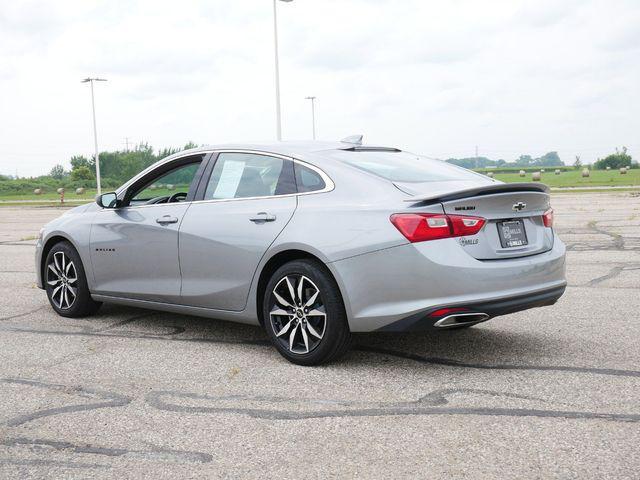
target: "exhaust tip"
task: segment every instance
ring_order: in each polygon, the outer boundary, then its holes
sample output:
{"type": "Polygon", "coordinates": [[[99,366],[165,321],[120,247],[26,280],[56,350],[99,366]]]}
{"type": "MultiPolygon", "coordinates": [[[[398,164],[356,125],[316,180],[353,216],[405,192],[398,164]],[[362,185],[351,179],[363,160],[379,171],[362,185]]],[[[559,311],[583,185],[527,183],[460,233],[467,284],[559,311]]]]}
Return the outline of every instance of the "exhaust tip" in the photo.
{"type": "Polygon", "coordinates": [[[483,322],[489,319],[491,317],[485,313],[472,312],[468,313],[457,313],[448,315],[438,320],[433,326],[439,328],[444,328],[465,325],[475,324],[483,322]]]}

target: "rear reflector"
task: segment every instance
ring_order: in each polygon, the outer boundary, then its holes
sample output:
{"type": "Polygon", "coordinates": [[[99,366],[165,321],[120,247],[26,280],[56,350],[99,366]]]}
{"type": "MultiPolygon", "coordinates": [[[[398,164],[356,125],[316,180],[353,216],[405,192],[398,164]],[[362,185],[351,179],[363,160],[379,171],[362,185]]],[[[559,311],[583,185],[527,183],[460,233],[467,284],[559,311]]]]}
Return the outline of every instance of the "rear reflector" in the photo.
{"type": "Polygon", "coordinates": [[[451,314],[453,313],[468,312],[469,310],[465,308],[460,308],[457,307],[453,308],[442,308],[434,311],[429,314],[429,317],[436,318],[434,317],[439,317],[451,314]]]}
{"type": "Polygon", "coordinates": [[[550,228],[553,226],[554,218],[554,213],[553,209],[549,208],[543,215],[543,220],[544,226],[550,228]]]}
{"type": "Polygon", "coordinates": [[[430,240],[473,235],[477,234],[482,228],[486,222],[485,218],[459,215],[431,214],[404,213],[391,215],[390,220],[397,229],[412,243],[430,240]]]}

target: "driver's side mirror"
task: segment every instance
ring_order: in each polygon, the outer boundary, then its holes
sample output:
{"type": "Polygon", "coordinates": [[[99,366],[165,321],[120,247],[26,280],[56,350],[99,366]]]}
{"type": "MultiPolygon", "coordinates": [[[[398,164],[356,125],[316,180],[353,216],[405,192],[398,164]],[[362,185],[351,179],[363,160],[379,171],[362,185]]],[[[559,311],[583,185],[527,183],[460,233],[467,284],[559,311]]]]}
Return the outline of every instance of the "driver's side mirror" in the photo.
{"type": "Polygon", "coordinates": [[[102,208],[116,208],[118,205],[118,201],[117,196],[115,192],[108,192],[110,193],[105,193],[101,195],[96,196],[96,203],[102,208]]]}

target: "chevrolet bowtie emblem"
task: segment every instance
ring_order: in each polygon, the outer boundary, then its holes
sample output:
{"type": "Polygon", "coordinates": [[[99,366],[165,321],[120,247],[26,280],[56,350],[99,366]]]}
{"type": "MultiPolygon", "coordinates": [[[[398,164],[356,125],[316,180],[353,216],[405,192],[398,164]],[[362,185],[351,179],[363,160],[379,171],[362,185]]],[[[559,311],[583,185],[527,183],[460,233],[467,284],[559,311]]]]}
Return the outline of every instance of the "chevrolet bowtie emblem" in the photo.
{"type": "Polygon", "coordinates": [[[525,209],[526,207],[526,203],[522,202],[517,202],[512,206],[512,210],[517,211],[521,211],[525,209]]]}

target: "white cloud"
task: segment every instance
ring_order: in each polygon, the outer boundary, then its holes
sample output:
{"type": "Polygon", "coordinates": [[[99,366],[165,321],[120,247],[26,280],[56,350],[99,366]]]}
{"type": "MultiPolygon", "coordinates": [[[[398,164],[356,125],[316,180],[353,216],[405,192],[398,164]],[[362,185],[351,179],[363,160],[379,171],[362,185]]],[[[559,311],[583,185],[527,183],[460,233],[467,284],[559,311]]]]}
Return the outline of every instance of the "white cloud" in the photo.
{"type": "MultiPolygon", "coordinates": [[[[477,1],[299,0],[278,4],[284,137],[307,138],[311,135],[308,95],[317,95],[318,132],[322,138],[335,139],[354,133],[364,133],[370,142],[398,146],[435,157],[470,156],[478,144],[481,154],[510,160],[524,153],[536,155],[556,149],[567,163],[578,153],[588,162],[626,143],[635,157],[640,157],[640,148],[633,144],[640,126],[640,66],[637,61],[640,45],[640,4],[636,1],[477,1]]],[[[110,81],[96,86],[100,146],[105,149],[123,148],[124,138],[147,141],[157,147],[182,145],[190,139],[201,144],[274,137],[272,1],[187,0],[183,1],[3,1],[0,12],[0,172],[33,175],[46,172],[56,163],[66,163],[71,154],[92,152],[89,88],[79,81],[88,75],[102,75],[110,81]]]]}

